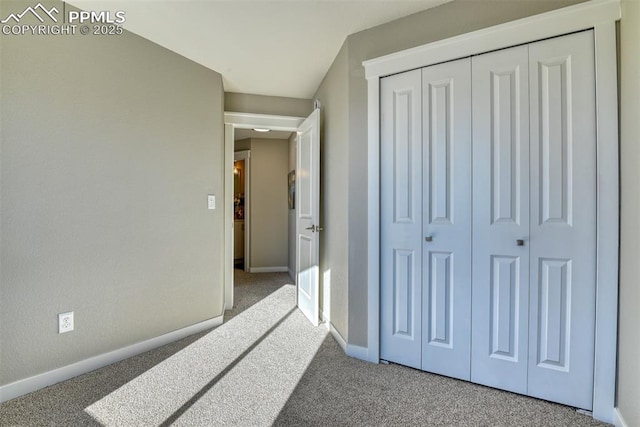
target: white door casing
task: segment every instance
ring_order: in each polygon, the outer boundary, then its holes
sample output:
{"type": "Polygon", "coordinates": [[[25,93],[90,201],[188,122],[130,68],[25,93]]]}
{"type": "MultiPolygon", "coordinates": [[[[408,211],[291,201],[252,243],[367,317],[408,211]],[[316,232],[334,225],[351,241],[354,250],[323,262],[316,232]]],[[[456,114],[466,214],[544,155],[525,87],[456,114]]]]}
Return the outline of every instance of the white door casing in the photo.
{"type": "MultiPolygon", "coordinates": [[[[224,155],[224,181],[224,221],[226,225],[224,235],[225,257],[224,268],[224,309],[229,311],[233,306],[233,296],[234,292],[233,283],[233,229],[234,225],[233,202],[234,193],[233,182],[233,166],[235,137],[235,129],[242,129],[267,128],[272,130],[296,132],[305,119],[298,117],[269,115],[249,113],[224,112],[224,136],[225,140],[224,155]]],[[[245,267],[249,266],[245,259],[245,267]]],[[[245,246],[250,248],[250,242],[245,246]]]]}
{"type": "Polygon", "coordinates": [[[422,369],[428,371],[466,380],[470,380],[471,304],[471,163],[471,109],[469,95],[471,88],[471,60],[467,58],[428,67],[422,70],[422,147],[422,191],[423,195],[422,216],[423,228],[421,237],[423,247],[422,270],[422,369]]]}
{"type": "Polygon", "coordinates": [[[520,46],[473,57],[473,175],[474,179],[473,210],[473,310],[472,381],[520,393],[527,393],[529,273],[529,85],[528,46],[520,46]]]}
{"type": "Polygon", "coordinates": [[[616,53],[616,21],[621,18],[620,0],[603,0],[586,2],[464,34],[363,62],[368,83],[368,173],[367,180],[368,204],[367,223],[368,240],[367,263],[368,289],[368,320],[366,360],[377,363],[380,355],[380,166],[380,82],[383,77],[459,58],[505,48],[587,29],[594,29],[597,102],[596,106],[597,140],[597,255],[595,264],[597,271],[596,325],[593,400],[593,418],[613,423],[615,419],[615,395],[616,373],[619,216],[619,164],[616,53]]]}
{"type": "Polygon", "coordinates": [[[320,110],[316,109],[300,126],[297,133],[296,182],[296,267],[297,305],[313,325],[319,325],[319,220],[320,140],[320,110]]]}

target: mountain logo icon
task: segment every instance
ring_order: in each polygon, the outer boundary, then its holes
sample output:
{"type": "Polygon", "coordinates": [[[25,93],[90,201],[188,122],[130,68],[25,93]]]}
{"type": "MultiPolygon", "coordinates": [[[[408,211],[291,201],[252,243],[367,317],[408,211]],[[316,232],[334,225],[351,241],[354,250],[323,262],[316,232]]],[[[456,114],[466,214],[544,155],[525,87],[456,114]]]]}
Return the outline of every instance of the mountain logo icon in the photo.
{"type": "Polygon", "coordinates": [[[52,21],[58,23],[57,18],[53,15],[59,13],[59,10],[55,7],[53,7],[49,10],[40,3],[39,3],[34,7],[28,6],[23,12],[18,14],[12,13],[3,20],[0,23],[5,24],[12,20],[16,23],[19,23],[22,18],[26,15],[31,14],[37,18],[41,23],[45,22],[43,16],[47,17],[48,16],[52,21]]]}

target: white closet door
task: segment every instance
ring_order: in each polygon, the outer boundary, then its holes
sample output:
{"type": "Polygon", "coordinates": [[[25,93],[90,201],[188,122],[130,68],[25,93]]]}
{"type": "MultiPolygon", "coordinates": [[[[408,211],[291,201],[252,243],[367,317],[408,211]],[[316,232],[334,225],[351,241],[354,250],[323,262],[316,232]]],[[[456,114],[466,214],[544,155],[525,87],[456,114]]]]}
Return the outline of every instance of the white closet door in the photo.
{"type": "Polygon", "coordinates": [[[422,175],[423,189],[423,273],[422,320],[423,328],[422,369],[432,372],[463,379],[470,380],[471,270],[471,101],[469,97],[471,88],[471,60],[467,58],[422,69],[423,171],[422,175]]]}
{"type": "Polygon", "coordinates": [[[473,206],[473,299],[472,381],[523,394],[527,394],[529,277],[529,110],[528,46],[521,46],[473,57],[473,179],[474,183],[473,206]]]}
{"type": "Polygon", "coordinates": [[[528,393],[533,396],[587,409],[592,408],[594,347],[596,247],[596,130],[593,32],[584,32],[530,44],[531,174],[531,227],[530,250],[531,256],[529,362],[528,393]]]}
{"type": "Polygon", "coordinates": [[[381,249],[381,283],[380,358],[416,368],[421,366],[421,324],[422,230],[422,196],[421,73],[419,69],[381,80],[381,249]]]}

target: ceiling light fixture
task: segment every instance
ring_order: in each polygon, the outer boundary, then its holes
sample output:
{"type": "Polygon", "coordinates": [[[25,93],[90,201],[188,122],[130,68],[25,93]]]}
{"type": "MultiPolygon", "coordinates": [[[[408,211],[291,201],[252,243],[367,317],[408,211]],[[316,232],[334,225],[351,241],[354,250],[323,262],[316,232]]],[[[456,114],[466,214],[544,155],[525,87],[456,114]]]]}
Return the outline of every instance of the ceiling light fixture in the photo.
{"type": "Polygon", "coordinates": [[[270,129],[266,128],[254,128],[253,130],[257,132],[270,132],[270,129]]]}

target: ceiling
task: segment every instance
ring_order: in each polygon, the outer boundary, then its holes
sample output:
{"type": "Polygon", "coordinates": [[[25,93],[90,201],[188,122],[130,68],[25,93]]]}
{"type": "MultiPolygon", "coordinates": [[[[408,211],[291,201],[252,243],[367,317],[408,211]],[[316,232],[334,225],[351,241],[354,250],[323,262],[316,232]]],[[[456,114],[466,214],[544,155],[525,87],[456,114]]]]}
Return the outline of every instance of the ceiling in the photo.
{"type": "Polygon", "coordinates": [[[276,131],[272,130],[268,132],[258,132],[251,129],[244,129],[238,128],[234,130],[234,140],[240,140],[249,138],[264,139],[289,139],[292,133],[291,131],[276,131]]]}
{"type": "Polygon", "coordinates": [[[451,0],[70,0],[71,4],[88,11],[121,10],[127,15],[124,28],[222,74],[225,91],[263,95],[312,98],[323,78],[348,35],[446,2],[451,0]]]}

